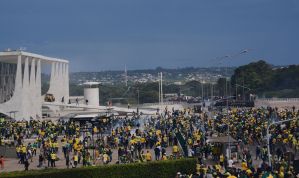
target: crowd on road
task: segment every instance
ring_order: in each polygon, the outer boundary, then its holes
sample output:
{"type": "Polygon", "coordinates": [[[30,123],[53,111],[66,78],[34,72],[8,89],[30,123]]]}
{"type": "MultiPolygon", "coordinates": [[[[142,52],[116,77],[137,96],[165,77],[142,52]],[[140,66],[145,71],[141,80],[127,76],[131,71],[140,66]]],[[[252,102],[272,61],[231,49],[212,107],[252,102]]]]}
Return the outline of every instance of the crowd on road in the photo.
{"type": "MultiPolygon", "coordinates": [[[[299,117],[299,111],[294,110],[281,110],[277,108],[232,108],[225,110],[202,111],[198,112],[191,108],[180,110],[168,109],[166,106],[162,113],[149,117],[138,116],[108,119],[104,125],[88,125],[71,121],[65,122],[32,120],[28,121],[0,121],[1,144],[8,140],[12,140],[11,144],[15,145],[19,164],[24,164],[25,171],[29,169],[29,165],[35,164],[39,167],[56,167],[57,160],[64,160],[66,167],[88,166],[92,165],[117,163],[121,164],[133,162],[146,162],[156,160],[176,159],[185,156],[198,158],[200,177],[234,176],[255,177],[256,175],[268,173],[282,177],[294,177],[295,174],[291,159],[298,155],[299,147],[299,121],[295,120],[270,127],[270,135],[271,168],[268,162],[268,152],[265,138],[267,137],[267,127],[270,122],[286,120],[299,117]],[[234,141],[228,154],[223,148],[227,148],[227,143],[219,142],[209,142],[210,138],[216,137],[227,136],[228,132],[234,141]],[[113,152],[117,152],[117,158],[113,158],[113,152]],[[34,157],[38,157],[38,163],[34,163],[34,157]]],[[[1,156],[0,164],[4,166],[4,160],[1,156]]]]}

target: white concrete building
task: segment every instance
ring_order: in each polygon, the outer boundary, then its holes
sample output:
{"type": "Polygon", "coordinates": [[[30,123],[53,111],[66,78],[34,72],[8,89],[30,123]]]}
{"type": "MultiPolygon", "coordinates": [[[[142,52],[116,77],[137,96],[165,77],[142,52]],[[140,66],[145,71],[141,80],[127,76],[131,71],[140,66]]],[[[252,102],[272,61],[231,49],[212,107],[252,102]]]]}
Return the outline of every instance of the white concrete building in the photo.
{"type": "Polygon", "coordinates": [[[49,91],[47,93],[53,94],[56,100],[61,100],[63,96],[66,103],[69,98],[69,72],[68,68],[69,62],[66,60],[44,56],[22,51],[8,51],[6,52],[0,52],[0,113],[9,115],[17,120],[25,119],[26,120],[40,118],[42,117],[41,110],[44,98],[41,94],[41,65],[51,65],[51,74],[49,91]]]}

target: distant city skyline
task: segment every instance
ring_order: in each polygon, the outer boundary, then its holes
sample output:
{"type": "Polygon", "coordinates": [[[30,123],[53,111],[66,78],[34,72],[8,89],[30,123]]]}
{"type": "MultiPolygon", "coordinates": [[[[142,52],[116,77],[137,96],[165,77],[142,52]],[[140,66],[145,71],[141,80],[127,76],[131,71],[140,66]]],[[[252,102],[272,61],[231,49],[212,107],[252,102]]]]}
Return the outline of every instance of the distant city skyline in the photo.
{"type": "Polygon", "coordinates": [[[127,70],[146,69],[154,69],[158,67],[171,68],[225,66],[238,66],[262,59],[273,65],[282,65],[299,64],[297,51],[299,50],[299,1],[295,0],[282,1],[278,0],[244,0],[210,1],[190,0],[186,1],[176,0],[124,0],[92,0],[88,1],[80,0],[53,0],[49,1],[29,0],[24,1],[10,0],[0,0],[0,7],[0,52],[8,48],[15,49],[25,47],[27,51],[53,57],[64,58],[70,60],[70,72],[90,71],[124,70],[126,64],[127,70]],[[219,63],[219,59],[227,55],[234,56],[226,59],[219,63]],[[245,49],[249,49],[246,54],[236,55],[245,49]]]}

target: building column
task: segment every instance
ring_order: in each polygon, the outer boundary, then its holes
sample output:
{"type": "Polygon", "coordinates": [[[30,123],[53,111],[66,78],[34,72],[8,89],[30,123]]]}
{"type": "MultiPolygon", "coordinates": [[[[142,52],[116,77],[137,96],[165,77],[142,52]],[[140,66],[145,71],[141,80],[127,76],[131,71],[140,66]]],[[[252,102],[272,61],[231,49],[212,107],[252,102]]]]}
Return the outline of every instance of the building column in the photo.
{"type": "MultiPolygon", "coordinates": [[[[59,62],[59,72],[58,76],[59,74],[59,79],[58,84],[62,84],[62,87],[64,87],[63,83],[64,84],[63,68],[63,63],[59,62]]],[[[59,93],[60,97],[60,102],[62,99],[63,96],[65,99],[64,93],[65,95],[64,90],[64,88],[60,88],[56,91],[59,93]]],[[[66,102],[65,100],[64,102],[66,102]]]]}
{"type": "Polygon", "coordinates": [[[23,98],[22,96],[23,112],[22,110],[24,119],[23,117],[22,119],[28,120],[30,116],[30,114],[29,110],[31,106],[30,105],[30,99],[29,94],[30,96],[29,85],[29,60],[27,56],[25,59],[24,70],[23,83],[22,92],[23,98]]]}
{"type": "Polygon", "coordinates": [[[66,95],[64,94],[66,94],[65,90],[66,92],[65,86],[64,88],[66,78],[65,77],[65,72],[66,74],[65,67],[65,63],[61,63],[61,78],[63,87],[61,93],[62,91],[62,96],[64,97],[66,105],[68,102],[67,98],[66,100],[66,95]]]}
{"type": "Polygon", "coordinates": [[[35,64],[35,60],[36,59],[32,58],[30,70],[30,84],[29,82],[30,93],[29,98],[30,96],[30,115],[34,118],[32,119],[36,119],[36,94],[35,96],[36,90],[36,80],[35,82],[36,78],[35,69],[36,68],[35,64]]]}
{"type": "Polygon", "coordinates": [[[65,99],[68,103],[69,98],[68,85],[68,81],[69,83],[68,78],[68,70],[67,65],[68,65],[67,63],[63,63],[63,84],[64,88],[63,92],[65,97],[65,99]]]}
{"type": "Polygon", "coordinates": [[[36,87],[35,91],[36,97],[35,95],[36,101],[35,109],[36,111],[36,115],[40,117],[41,119],[42,117],[42,111],[41,113],[42,107],[42,103],[43,99],[41,93],[41,61],[39,58],[37,61],[36,73],[36,77],[35,82],[36,83],[35,87],[36,87]]]}
{"type": "Polygon", "coordinates": [[[22,81],[23,77],[22,68],[22,54],[18,55],[17,64],[17,68],[15,82],[15,87],[13,97],[9,102],[8,105],[9,103],[8,107],[10,107],[11,109],[10,111],[14,110],[15,112],[16,110],[15,118],[13,119],[17,119],[19,120],[22,115],[23,111],[21,106],[22,106],[23,93],[22,90],[23,85],[22,81]],[[15,108],[13,110],[11,107],[15,108]]]}
{"type": "Polygon", "coordinates": [[[65,66],[65,90],[66,92],[65,91],[66,99],[69,100],[69,63],[66,63],[65,66]]]}
{"type": "Polygon", "coordinates": [[[16,75],[15,84],[15,88],[14,93],[18,94],[19,93],[21,92],[22,88],[22,76],[23,78],[22,71],[22,57],[20,54],[18,57],[17,68],[16,75]]]}
{"type": "Polygon", "coordinates": [[[55,66],[56,68],[55,62],[52,62],[51,65],[51,70],[50,83],[48,93],[51,93],[51,95],[53,91],[53,87],[55,82],[55,66]]]}
{"type": "Polygon", "coordinates": [[[67,104],[69,97],[69,78],[68,67],[68,63],[58,62],[53,62],[52,65],[51,75],[50,84],[49,93],[53,94],[55,98],[55,102],[61,102],[62,97],[64,97],[65,104],[66,102],[67,104]]]}
{"type": "Polygon", "coordinates": [[[55,101],[58,101],[58,97],[56,92],[57,88],[56,90],[57,86],[57,78],[59,77],[58,74],[58,67],[57,62],[52,62],[51,72],[50,85],[48,92],[49,93],[54,95],[55,99],[55,101]]]}
{"type": "Polygon", "coordinates": [[[53,93],[56,99],[56,102],[60,102],[61,100],[61,96],[59,92],[60,88],[59,85],[61,85],[60,80],[59,72],[60,68],[60,63],[58,62],[56,62],[55,71],[55,80],[53,88],[54,88],[53,93]]]}

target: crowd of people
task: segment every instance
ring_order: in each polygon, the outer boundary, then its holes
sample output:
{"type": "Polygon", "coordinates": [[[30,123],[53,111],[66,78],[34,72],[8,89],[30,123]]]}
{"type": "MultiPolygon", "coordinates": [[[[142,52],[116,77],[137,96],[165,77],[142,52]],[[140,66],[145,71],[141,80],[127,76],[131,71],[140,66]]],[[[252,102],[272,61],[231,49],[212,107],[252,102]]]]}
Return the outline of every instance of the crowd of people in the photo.
{"type": "MultiPolygon", "coordinates": [[[[166,108],[155,116],[138,116],[108,119],[105,125],[93,125],[89,126],[72,121],[65,122],[32,120],[28,121],[1,121],[1,145],[7,140],[12,140],[11,144],[15,145],[19,164],[24,164],[25,171],[33,163],[38,167],[56,167],[56,161],[64,161],[65,168],[73,167],[115,163],[120,164],[135,162],[146,162],[156,160],[178,159],[184,156],[198,158],[198,173],[191,176],[208,177],[223,177],[227,176],[246,177],[256,177],[268,174],[279,177],[295,177],[295,171],[291,160],[298,156],[299,146],[299,119],[270,127],[270,139],[271,167],[268,161],[268,152],[266,139],[268,123],[298,118],[299,111],[294,110],[281,110],[277,108],[243,108],[215,109],[211,111],[203,110],[199,112],[190,107],[182,110],[177,110],[166,108]],[[224,136],[230,135],[235,141],[227,155],[227,143],[209,142],[210,138],[224,136]],[[38,157],[38,163],[34,162],[34,157],[38,157]],[[117,158],[113,157],[113,152],[116,152],[117,158]],[[28,139],[33,140],[29,143],[28,139]]],[[[0,159],[0,164],[4,166],[3,155],[0,159]]]]}

